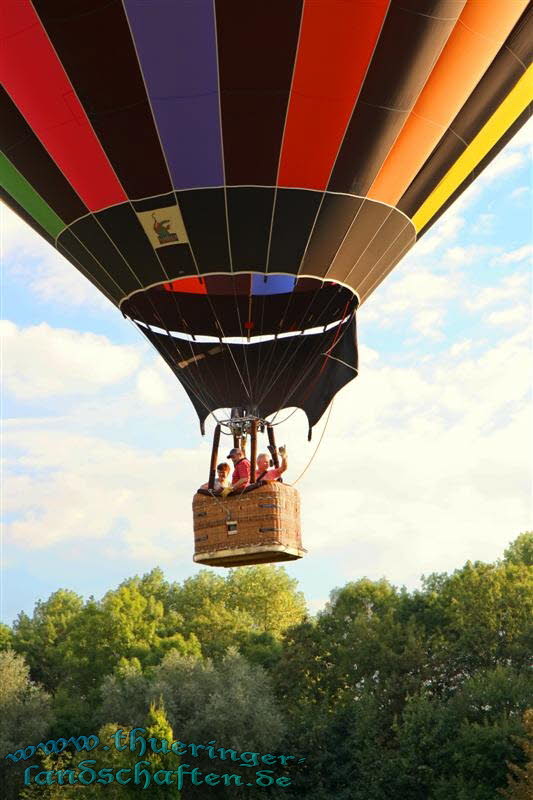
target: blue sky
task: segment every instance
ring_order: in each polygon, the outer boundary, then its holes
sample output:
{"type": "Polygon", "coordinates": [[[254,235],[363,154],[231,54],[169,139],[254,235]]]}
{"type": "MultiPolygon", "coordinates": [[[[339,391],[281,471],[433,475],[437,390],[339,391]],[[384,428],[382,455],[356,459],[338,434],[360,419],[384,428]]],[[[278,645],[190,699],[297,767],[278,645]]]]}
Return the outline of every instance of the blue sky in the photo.
{"type": "MultiPolygon", "coordinates": [[[[366,575],[414,588],[423,573],[454,570],[468,559],[495,560],[518,533],[531,527],[531,351],[531,170],[530,127],[522,130],[364,304],[359,313],[360,375],[336,397],[322,445],[298,486],[302,496],[304,542],[309,555],[286,569],[297,578],[314,612],[323,606],[333,588],[366,575]]],[[[181,580],[199,571],[192,561],[191,500],[195,487],[207,478],[210,441],[200,437],[196,416],[173,375],[137,331],[78,272],[5,207],[2,211],[3,277],[2,289],[4,529],[2,567],[2,619],[10,624],[20,609],[31,612],[35,601],[62,587],[98,597],[127,577],[160,565],[169,579],[181,580]]],[[[299,411],[279,431],[291,454],[289,481],[297,479],[316,449],[321,425],[308,445],[304,417],[299,411]]]]}

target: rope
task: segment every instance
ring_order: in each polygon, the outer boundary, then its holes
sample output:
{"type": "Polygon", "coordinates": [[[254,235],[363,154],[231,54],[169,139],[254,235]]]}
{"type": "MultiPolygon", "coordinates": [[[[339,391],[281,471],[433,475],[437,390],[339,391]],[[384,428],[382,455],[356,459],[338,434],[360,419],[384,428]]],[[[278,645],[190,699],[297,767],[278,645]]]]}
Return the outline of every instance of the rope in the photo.
{"type": "Polygon", "coordinates": [[[319,440],[315,449],[312,455],[303,471],[291,484],[293,486],[301,479],[308,469],[316,456],[319,449],[325,433],[330,417],[334,402],[333,399],[330,404],[326,421],[319,440]]]}
{"type": "Polygon", "coordinates": [[[274,414],[274,416],[270,423],[273,427],[275,427],[281,424],[283,424],[289,419],[299,410],[302,410],[298,407],[297,407],[292,410],[284,419],[277,422],[274,421],[276,417],[279,413],[281,409],[278,409],[274,414]]]}
{"type": "MultiPolygon", "coordinates": [[[[327,363],[326,359],[337,343],[340,333],[343,337],[349,329],[348,324],[343,320],[349,320],[345,315],[347,308],[348,302],[343,313],[343,318],[337,327],[333,341],[325,353],[320,353],[324,345],[317,335],[317,342],[318,346],[309,358],[309,366],[302,376],[290,385],[284,396],[283,400],[274,416],[274,421],[281,410],[287,403],[311,371],[315,366],[315,359],[320,355],[324,355],[324,360],[318,373],[308,387],[304,397],[307,398],[312,390],[323,371],[327,363]]],[[[276,379],[283,372],[299,348],[297,347],[290,358],[287,361],[283,369],[277,374],[276,379]]]]}
{"type": "MultiPolygon", "coordinates": [[[[313,453],[304,469],[296,479],[289,485],[294,486],[303,477],[311,465],[317,454],[326,431],[334,404],[334,398],[330,403],[325,423],[318,442],[313,453]]],[[[220,500],[218,496],[213,493],[210,489],[209,494],[220,504],[226,515],[228,521],[231,519],[231,513],[226,505],[220,500]]],[[[244,490],[244,489],[239,492],[240,496],[244,490]]]]}
{"type": "Polygon", "coordinates": [[[225,505],[214,492],[210,489],[208,489],[209,495],[215,499],[221,506],[224,511],[225,515],[226,513],[227,520],[231,520],[231,514],[230,512],[225,505]]]}
{"type": "MultiPolygon", "coordinates": [[[[265,369],[267,376],[261,387],[261,393],[258,392],[258,403],[259,407],[263,400],[279,379],[280,375],[285,372],[290,365],[295,362],[298,354],[303,345],[307,340],[308,334],[304,334],[302,331],[291,354],[287,358],[282,368],[268,380],[268,369],[270,369],[274,352],[273,348],[267,365],[265,369]]],[[[322,309],[316,322],[324,315],[334,299],[333,296],[322,309]]],[[[290,387],[285,396],[284,403],[281,404],[278,411],[283,408],[285,402],[291,395],[295,391],[294,387],[290,387]]],[[[351,301],[347,302],[339,324],[339,329],[343,327],[346,312],[351,301]]],[[[315,292],[315,296],[302,319],[302,323],[317,296],[315,292]]],[[[317,350],[320,350],[320,335],[317,335],[318,346],[317,350]]]]}

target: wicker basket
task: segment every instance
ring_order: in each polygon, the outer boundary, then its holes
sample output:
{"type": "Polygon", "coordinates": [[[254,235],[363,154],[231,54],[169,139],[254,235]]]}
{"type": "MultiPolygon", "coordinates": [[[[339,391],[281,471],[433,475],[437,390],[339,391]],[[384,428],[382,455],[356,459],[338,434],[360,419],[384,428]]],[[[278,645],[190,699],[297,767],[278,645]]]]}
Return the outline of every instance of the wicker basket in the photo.
{"type": "Polygon", "coordinates": [[[306,552],[301,545],[300,512],[299,494],[293,487],[277,482],[270,482],[254,490],[222,499],[200,494],[194,495],[193,510],[195,545],[194,561],[201,564],[229,567],[300,559],[306,552]]]}

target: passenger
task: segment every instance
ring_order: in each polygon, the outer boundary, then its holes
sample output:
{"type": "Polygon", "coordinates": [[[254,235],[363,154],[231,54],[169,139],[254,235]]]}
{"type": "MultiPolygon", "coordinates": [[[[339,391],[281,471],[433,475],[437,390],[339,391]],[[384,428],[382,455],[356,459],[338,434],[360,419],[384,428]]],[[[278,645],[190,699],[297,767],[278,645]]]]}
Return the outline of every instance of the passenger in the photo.
{"type": "Polygon", "coordinates": [[[270,468],[270,456],[266,453],[259,454],[257,458],[257,470],[256,481],[274,481],[280,478],[282,474],[287,470],[288,464],[288,456],[285,446],[279,447],[279,452],[282,457],[281,463],[279,467],[270,468]]]}
{"type": "MultiPolygon", "coordinates": [[[[229,480],[230,466],[226,462],[222,462],[217,465],[217,476],[215,480],[213,489],[214,493],[221,493],[229,484],[229,480]]],[[[199,488],[206,490],[209,488],[209,484],[205,483],[199,488]]]]}
{"type": "Polygon", "coordinates": [[[225,497],[230,491],[234,491],[246,488],[250,482],[250,462],[245,456],[243,451],[238,448],[233,448],[230,452],[227,457],[231,459],[234,465],[234,470],[232,476],[232,482],[230,487],[227,487],[222,490],[222,495],[225,497]]]}

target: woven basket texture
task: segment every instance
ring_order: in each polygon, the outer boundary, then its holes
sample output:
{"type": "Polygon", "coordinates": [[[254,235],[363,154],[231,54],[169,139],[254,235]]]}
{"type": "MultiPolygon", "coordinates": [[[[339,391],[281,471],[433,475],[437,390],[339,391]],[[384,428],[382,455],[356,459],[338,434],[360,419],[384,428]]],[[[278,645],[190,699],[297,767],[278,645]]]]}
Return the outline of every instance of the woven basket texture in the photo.
{"type": "Polygon", "coordinates": [[[196,494],[193,500],[193,510],[195,545],[195,556],[216,551],[275,545],[301,549],[300,502],[298,491],[289,485],[276,482],[271,482],[250,492],[225,498],[217,498],[196,494]]]}

